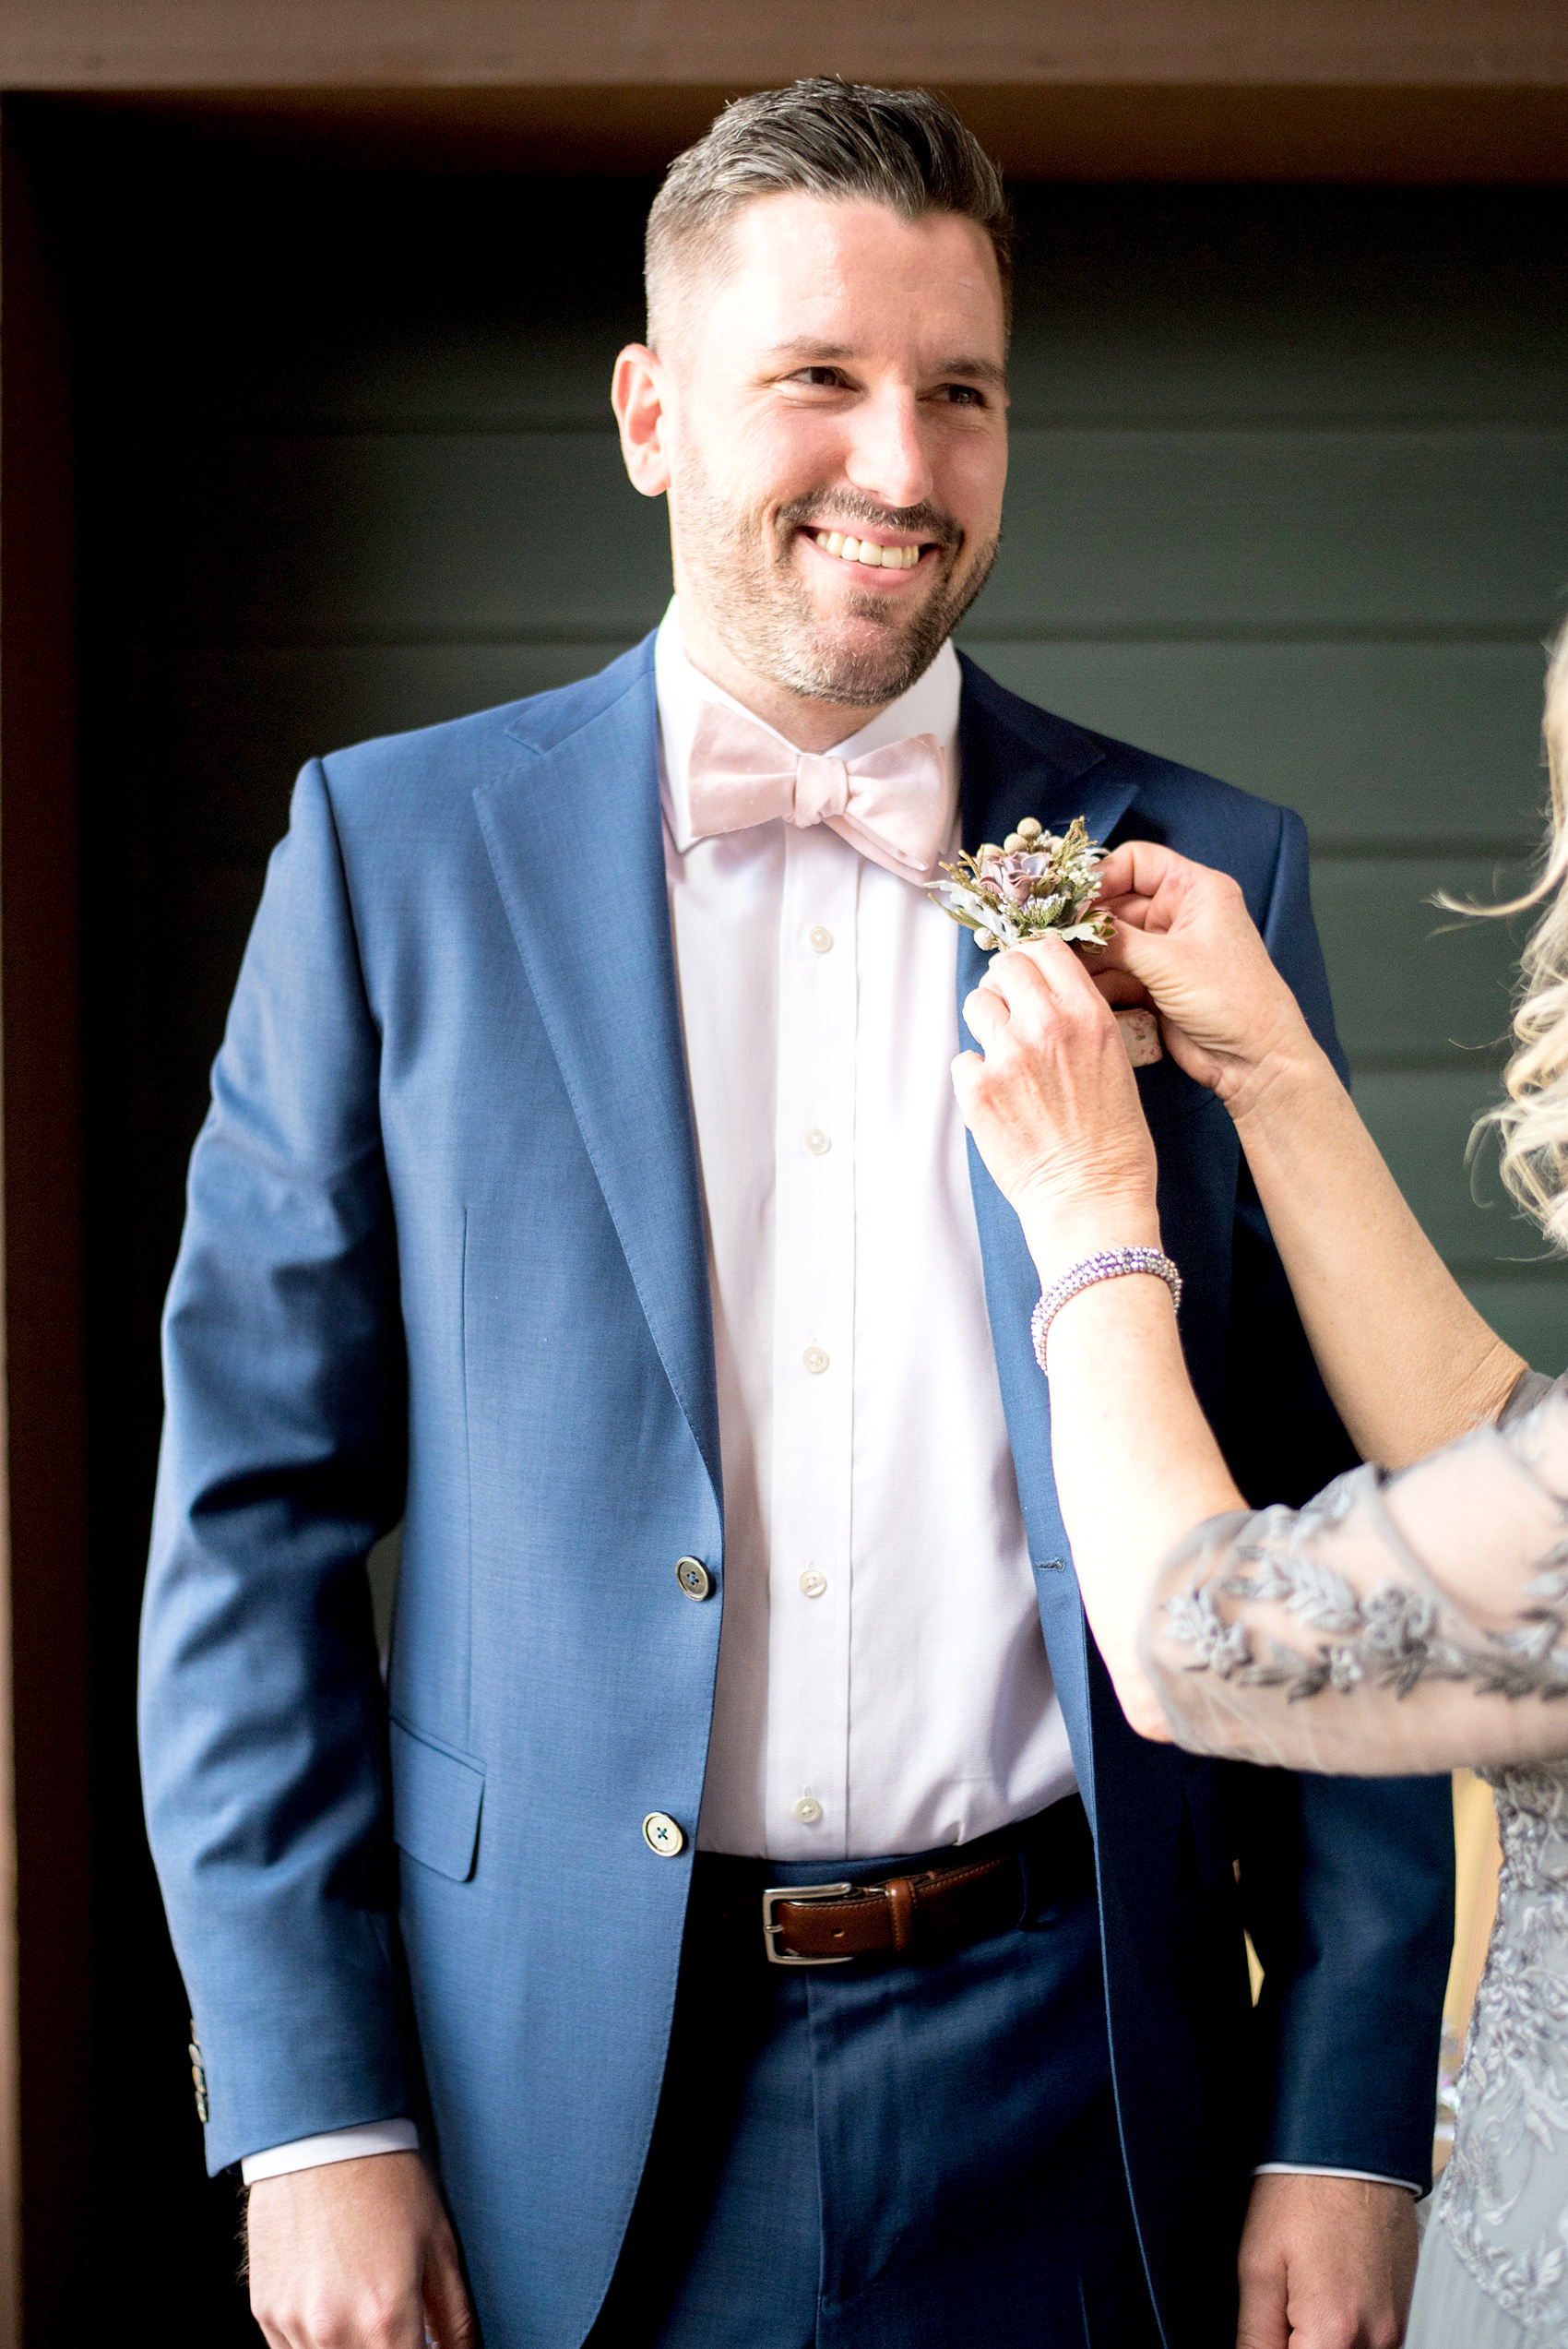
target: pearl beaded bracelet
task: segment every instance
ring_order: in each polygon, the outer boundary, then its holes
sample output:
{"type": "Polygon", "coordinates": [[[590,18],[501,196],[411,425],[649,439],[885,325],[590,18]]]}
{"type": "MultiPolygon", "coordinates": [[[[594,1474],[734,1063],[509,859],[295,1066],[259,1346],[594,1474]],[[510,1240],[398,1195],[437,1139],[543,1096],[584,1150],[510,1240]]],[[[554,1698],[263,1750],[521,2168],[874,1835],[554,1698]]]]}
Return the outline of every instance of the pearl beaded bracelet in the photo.
{"type": "Polygon", "coordinates": [[[1042,1373],[1047,1370],[1046,1339],[1050,1325],[1062,1306],[1083,1290],[1100,1282],[1128,1274],[1146,1273],[1160,1279],[1170,1290],[1173,1305],[1179,1309],[1182,1288],[1182,1275],[1172,1259],[1160,1250],[1143,1246],[1100,1251],[1081,1260],[1058,1278],[1041,1294],[1033,1311],[1031,1326],[1035,1354],[1042,1373]]]}

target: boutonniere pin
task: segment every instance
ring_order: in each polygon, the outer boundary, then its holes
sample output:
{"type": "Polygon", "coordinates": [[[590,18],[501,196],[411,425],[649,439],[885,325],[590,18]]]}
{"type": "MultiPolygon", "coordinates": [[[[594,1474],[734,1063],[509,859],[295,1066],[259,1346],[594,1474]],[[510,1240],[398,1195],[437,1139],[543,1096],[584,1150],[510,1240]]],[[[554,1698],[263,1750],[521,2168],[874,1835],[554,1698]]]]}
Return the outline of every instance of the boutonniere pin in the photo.
{"type": "MultiPolygon", "coordinates": [[[[972,931],[981,950],[988,953],[1050,935],[1095,951],[1113,936],[1111,916],[1097,908],[1098,869],[1105,851],[1088,836],[1083,817],[1075,818],[1063,837],[1048,832],[1038,818],[1026,817],[1000,846],[991,842],[938,868],[945,878],[931,885],[932,894],[955,921],[972,931]]],[[[1124,1008],[1114,1015],[1134,1066],[1147,1065],[1163,1057],[1156,1019],[1146,1008],[1124,1008]]]]}

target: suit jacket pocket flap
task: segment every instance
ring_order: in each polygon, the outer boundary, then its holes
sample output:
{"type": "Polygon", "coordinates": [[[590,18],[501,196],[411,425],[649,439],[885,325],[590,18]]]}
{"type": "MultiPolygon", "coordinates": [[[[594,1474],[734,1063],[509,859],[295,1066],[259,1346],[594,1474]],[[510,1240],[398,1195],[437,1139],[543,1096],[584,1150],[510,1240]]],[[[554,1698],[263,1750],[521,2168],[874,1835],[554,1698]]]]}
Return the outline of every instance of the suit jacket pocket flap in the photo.
{"type": "Polygon", "coordinates": [[[412,1859],[455,1880],[465,1881],[474,1870],[485,1770],[481,1762],[411,1729],[394,1718],[390,1724],[390,1757],[393,1791],[393,1835],[398,1846],[412,1859]]]}

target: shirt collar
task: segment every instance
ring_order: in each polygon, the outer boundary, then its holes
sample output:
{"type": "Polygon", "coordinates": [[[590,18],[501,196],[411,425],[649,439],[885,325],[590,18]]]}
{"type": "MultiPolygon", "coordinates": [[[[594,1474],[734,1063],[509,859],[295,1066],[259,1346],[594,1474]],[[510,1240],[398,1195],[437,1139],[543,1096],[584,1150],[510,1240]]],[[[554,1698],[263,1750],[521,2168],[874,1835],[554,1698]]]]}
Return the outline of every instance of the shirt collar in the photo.
{"type": "MultiPolygon", "coordinates": [[[[778,739],[790,757],[798,747],[695,668],[685,651],[680,630],[677,602],[672,599],[657,633],[655,648],[655,676],[659,720],[660,782],[665,817],[676,850],[683,855],[695,842],[687,812],[690,755],[703,702],[713,702],[740,711],[778,739]]],[[[847,760],[920,733],[933,734],[944,753],[955,818],[957,795],[957,739],[962,680],[957,656],[949,638],[921,678],[878,715],[826,754],[847,760]]]]}

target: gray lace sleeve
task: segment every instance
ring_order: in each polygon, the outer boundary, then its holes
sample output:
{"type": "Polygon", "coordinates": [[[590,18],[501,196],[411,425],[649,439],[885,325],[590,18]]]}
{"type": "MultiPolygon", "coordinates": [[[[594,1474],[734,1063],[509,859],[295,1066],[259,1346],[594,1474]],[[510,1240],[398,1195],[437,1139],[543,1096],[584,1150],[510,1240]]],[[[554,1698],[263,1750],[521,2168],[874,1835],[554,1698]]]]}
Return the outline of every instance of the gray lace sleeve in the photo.
{"type": "Polygon", "coordinates": [[[1143,1658],[1180,1743],[1192,1749],[1297,1769],[1388,1775],[1568,1755],[1568,1383],[1525,1373],[1500,1418],[1396,1476],[1364,1466],[1341,1478],[1299,1512],[1280,1508],[1213,1519],[1194,1531],[1164,1564],[1144,1627],[1143,1658]]]}
{"type": "Polygon", "coordinates": [[[1526,1369],[1520,1374],[1496,1423],[1501,1427],[1507,1427],[1532,1410],[1553,1391],[1555,1382],[1543,1374],[1526,1369]]]}

